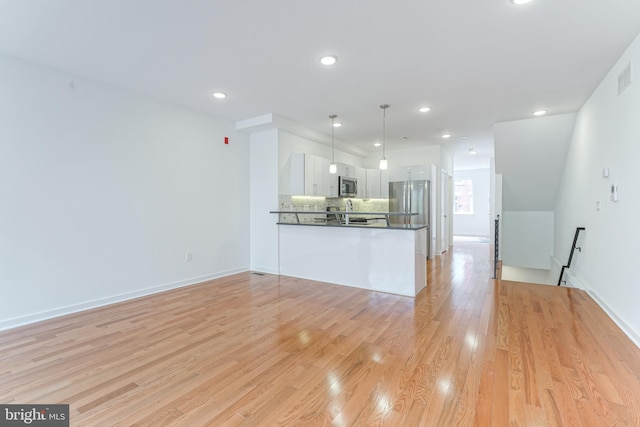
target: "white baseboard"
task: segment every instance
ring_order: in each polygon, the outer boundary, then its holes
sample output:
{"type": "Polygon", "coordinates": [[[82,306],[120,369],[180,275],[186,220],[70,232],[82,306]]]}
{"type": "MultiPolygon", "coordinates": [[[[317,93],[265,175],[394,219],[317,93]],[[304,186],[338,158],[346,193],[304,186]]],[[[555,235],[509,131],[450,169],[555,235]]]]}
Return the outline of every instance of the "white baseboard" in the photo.
{"type": "Polygon", "coordinates": [[[279,275],[280,274],[278,269],[270,268],[272,267],[253,266],[251,269],[251,271],[262,273],[277,275],[279,275]]]}
{"type": "Polygon", "coordinates": [[[640,349],[640,335],[631,328],[607,305],[605,301],[600,298],[594,291],[588,289],[587,292],[605,312],[621,329],[634,343],[640,349]]]}
{"type": "Polygon", "coordinates": [[[570,269],[566,269],[564,274],[564,278],[567,282],[562,285],[569,287],[581,289],[586,291],[590,291],[590,287],[587,284],[581,277],[574,273],[570,269]]]}
{"type": "MultiPolygon", "coordinates": [[[[570,269],[565,269],[564,278],[567,282],[562,284],[563,286],[581,289],[587,292],[591,297],[628,337],[633,341],[636,346],[640,348],[640,335],[637,333],[630,327],[616,314],[614,310],[609,307],[603,299],[598,296],[596,292],[592,290],[588,283],[577,274],[570,269]]],[[[554,256],[552,256],[552,271],[556,266],[558,270],[558,276],[563,264],[554,256]]]]}
{"type": "MultiPolygon", "coordinates": [[[[586,282],[583,280],[570,269],[565,269],[563,277],[564,282],[561,286],[581,289],[588,290],[589,288],[586,282]]],[[[562,262],[555,256],[551,256],[551,260],[552,266],[551,271],[555,274],[556,280],[556,284],[563,266],[562,262]]]]}
{"type": "Polygon", "coordinates": [[[0,331],[9,329],[78,312],[100,307],[169,290],[197,284],[211,280],[239,273],[248,271],[248,268],[239,268],[211,274],[147,288],[131,292],[72,305],[23,316],[0,321],[0,331]]]}

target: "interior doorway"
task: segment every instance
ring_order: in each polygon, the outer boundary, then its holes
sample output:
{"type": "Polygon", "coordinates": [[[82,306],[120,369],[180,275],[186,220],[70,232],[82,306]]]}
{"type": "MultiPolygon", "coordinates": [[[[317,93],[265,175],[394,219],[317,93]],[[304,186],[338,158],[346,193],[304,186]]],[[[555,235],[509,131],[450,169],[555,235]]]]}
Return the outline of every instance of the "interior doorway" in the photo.
{"type": "Polygon", "coordinates": [[[440,190],[440,217],[441,215],[440,228],[439,251],[441,254],[447,251],[449,239],[449,217],[448,213],[449,195],[449,178],[447,172],[441,169],[440,190]]]}

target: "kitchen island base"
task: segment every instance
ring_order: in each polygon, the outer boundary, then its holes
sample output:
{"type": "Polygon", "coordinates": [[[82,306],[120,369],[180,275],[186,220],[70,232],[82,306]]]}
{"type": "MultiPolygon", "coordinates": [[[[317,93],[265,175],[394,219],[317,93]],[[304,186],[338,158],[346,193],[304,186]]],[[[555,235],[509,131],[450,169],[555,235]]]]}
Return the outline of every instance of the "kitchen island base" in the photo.
{"type": "Polygon", "coordinates": [[[279,223],[279,274],[307,279],[414,297],[426,286],[426,273],[427,239],[426,227],[399,228],[377,227],[332,227],[296,224],[285,224],[279,223]]]}

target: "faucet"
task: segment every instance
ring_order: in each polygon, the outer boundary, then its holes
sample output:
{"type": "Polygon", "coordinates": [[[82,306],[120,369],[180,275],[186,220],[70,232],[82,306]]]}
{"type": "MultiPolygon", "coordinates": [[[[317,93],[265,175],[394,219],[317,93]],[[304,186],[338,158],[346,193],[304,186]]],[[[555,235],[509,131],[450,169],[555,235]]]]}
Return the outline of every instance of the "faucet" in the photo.
{"type": "Polygon", "coordinates": [[[348,212],[353,211],[353,207],[351,199],[347,199],[345,202],[345,212],[346,210],[347,214],[345,214],[345,224],[348,225],[349,225],[349,216],[348,212]]]}

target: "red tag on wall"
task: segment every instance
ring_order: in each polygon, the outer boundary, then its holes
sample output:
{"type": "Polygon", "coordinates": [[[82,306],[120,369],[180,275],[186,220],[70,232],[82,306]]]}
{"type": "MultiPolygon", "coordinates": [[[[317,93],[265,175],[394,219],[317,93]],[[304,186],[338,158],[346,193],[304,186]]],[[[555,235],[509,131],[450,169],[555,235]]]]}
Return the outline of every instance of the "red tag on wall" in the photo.
{"type": "Polygon", "coordinates": [[[229,142],[229,138],[225,136],[224,139],[224,144],[227,144],[227,146],[229,142]]]}

